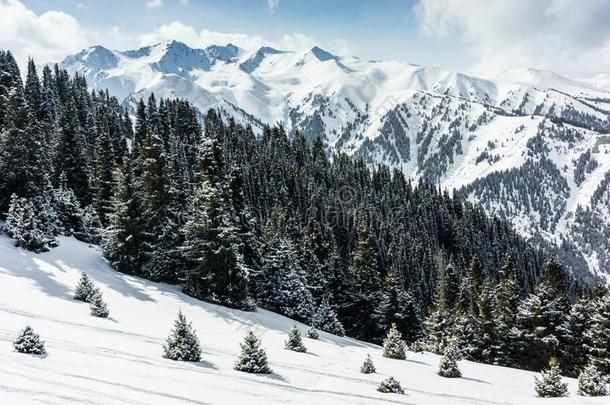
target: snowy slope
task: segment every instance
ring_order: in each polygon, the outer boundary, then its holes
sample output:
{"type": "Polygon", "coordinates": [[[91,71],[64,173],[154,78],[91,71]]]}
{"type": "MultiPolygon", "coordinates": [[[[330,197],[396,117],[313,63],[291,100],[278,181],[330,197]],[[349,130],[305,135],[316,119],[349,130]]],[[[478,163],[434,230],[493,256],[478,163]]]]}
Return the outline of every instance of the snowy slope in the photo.
{"type": "Polygon", "coordinates": [[[186,296],[175,287],[123,275],[110,269],[97,248],[66,238],[60,238],[60,246],[50,252],[38,255],[13,247],[12,241],[3,235],[0,239],[0,401],[6,404],[56,404],[77,403],[100,404],[229,404],[251,403],[257,399],[266,404],[284,403],[315,404],[555,404],[600,404],[608,402],[603,398],[594,399],[576,396],[576,380],[569,379],[571,398],[543,399],[534,397],[533,382],[534,373],[461,361],[464,378],[445,379],[435,375],[439,359],[437,355],[408,353],[407,361],[384,359],[378,346],[322,333],[319,341],[304,339],[309,352],[305,354],[283,350],[283,342],[292,320],[260,309],[251,314],[201,302],[186,296]],[[193,322],[203,346],[203,360],[198,363],[173,362],[162,357],[162,346],[179,308],[193,322]],[[239,343],[249,328],[255,330],[266,348],[273,374],[258,376],[233,371],[232,366],[239,352],[239,343]],[[86,271],[101,289],[110,309],[110,319],[90,317],[87,304],[72,299],[73,289],[82,271],[86,271]],[[14,352],[11,344],[16,335],[27,323],[45,339],[48,357],[41,358],[14,352]],[[376,385],[389,374],[398,378],[406,390],[407,396],[377,393],[376,385]],[[379,373],[370,375],[359,374],[359,368],[366,354],[370,352],[379,373]]]}
{"type": "MultiPolygon", "coordinates": [[[[595,208],[591,197],[610,168],[606,154],[610,145],[610,94],[603,77],[586,80],[573,80],[548,71],[529,69],[507,71],[492,81],[453,71],[392,61],[365,61],[355,57],[339,57],[317,47],[301,52],[288,52],[267,47],[249,50],[230,45],[194,49],[174,40],[132,51],[111,51],[97,45],[67,58],[61,64],[71,72],[84,74],[93,88],[106,88],[129,104],[153,92],[164,97],[185,97],[201,110],[215,107],[260,131],[263,125],[283,122],[290,132],[301,131],[309,140],[322,135],[328,148],[362,158],[371,164],[384,163],[402,169],[406,175],[431,181],[465,194],[473,201],[482,203],[488,211],[507,218],[527,237],[558,250],[570,267],[581,274],[591,273],[610,278],[610,247],[586,242],[591,238],[577,213],[578,208],[595,208]],[[535,204],[518,196],[529,191],[527,183],[539,182],[553,186],[541,192],[535,204]],[[585,167],[584,181],[574,181],[579,158],[589,152],[598,164],[585,167]],[[494,173],[512,170],[526,179],[522,184],[508,184],[509,180],[494,173]],[[512,189],[509,203],[497,193],[498,181],[504,190],[512,189]],[[544,168],[528,163],[529,159],[546,164],[544,168]],[[462,190],[477,181],[477,190],[462,190]]],[[[610,229],[610,220],[601,215],[603,224],[610,229]]]]}

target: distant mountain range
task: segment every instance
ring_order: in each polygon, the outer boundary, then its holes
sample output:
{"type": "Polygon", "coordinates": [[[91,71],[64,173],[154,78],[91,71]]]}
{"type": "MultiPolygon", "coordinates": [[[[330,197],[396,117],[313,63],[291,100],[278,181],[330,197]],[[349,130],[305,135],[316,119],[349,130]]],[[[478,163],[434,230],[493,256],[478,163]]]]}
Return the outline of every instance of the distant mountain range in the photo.
{"type": "Polygon", "coordinates": [[[130,51],[113,51],[97,45],[68,57],[60,64],[70,72],[83,74],[92,88],[107,89],[130,106],[153,91],[157,96],[186,98],[202,111],[213,108],[252,126],[259,133],[266,124],[282,122],[290,132],[302,131],[309,140],[322,135],[330,151],[340,151],[364,159],[371,164],[383,163],[401,168],[406,175],[438,183],[483,206],[489,212],[509,219],[520,233],[557,252],[580,275],[598,275],[610,280],[610,134],[610,78],[602,75],[586,80],[573,80],[549,71],[526,69],[507,71],[494,81],[452,71],[392,61],[365,61],[355,57],[340,57],[316,47],[304,52],[289,52],[266,47],[249,51],[230,44],[196,49],[174,40],[130,51]]]}

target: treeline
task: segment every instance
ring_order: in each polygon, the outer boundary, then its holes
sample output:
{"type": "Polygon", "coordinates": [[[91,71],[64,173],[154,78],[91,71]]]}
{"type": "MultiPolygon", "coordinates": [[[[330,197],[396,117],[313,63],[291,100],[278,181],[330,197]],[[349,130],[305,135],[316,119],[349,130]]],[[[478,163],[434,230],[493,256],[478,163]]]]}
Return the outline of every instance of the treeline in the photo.
{"type": "MultiPolygon", "coordinates": [[[[261,136],[231,120],[223,121],[217,111],[208,111],[203,120],[187,101],[150,98],[137,104],[134,126],[125,109],[105,92],[89,92],[83,78],[45,67],[40,81],[34,63],[30,60],[25,86],[10,52],[1,52],[0,57],[0,168],[0,208],[7,213],[5,228],[18,245],[39,252],[52,246],[60,233],[103,245],[105,255],[116,270],[150,279],[182,284],[185,292],[197,298],[245,310],[259,306],[314,325],[318,329],[378,342],[394,322],[409,343],[425,341],[443,351],[443,343],[435,344],[434,319],[441,312],[450,318],[441,330],[455,333],[454,301],[439,305],[449,274],[454,281],[450,287],[464,302],[479,299],[471,295],[469,265],[476,258],[481,278],[491,285],[503,281],[502,268],[510,257],[516,300],[537,292],[547,259],[545,253],[520,238],[505,221],[487,217],[482,210],[427,183],[411,184],[400,171],[381,165],[372,169],[366,163],[341,154],[329,158],[319,137],[311,144],[299,133],[290,140],[281,125],[265,128],[261,136]]],[[[563,285],[561,297],[568,304],[581,296],[585,288],[559,271],[563,285]]],[[[495,362],[497,358],[479,356],[475,359],[495,362]]]]}

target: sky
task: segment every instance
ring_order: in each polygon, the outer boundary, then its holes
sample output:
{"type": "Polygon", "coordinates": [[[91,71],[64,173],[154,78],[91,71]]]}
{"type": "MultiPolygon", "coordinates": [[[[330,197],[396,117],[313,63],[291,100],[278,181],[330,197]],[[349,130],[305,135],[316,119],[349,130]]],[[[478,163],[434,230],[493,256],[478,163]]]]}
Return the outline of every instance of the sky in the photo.
{"type": "Polygon", "coordinates": [[[194,47],[231,42],[244,48],[253,49],[263,45],[298,51],[308,49],[315,45],[340,55],[352,55],[367,59],[389,59],[456,70],[487,77],[494,77],[507,69],[530,67],[551,70],[574,78],[585,78],[610,72],[610,0],[274,0],[0,0],[0,48],[12,50],[21,65],[31,56],[39,63],[54,62],[91,45],[102,45],[112,49],[127,50],[169,39],[180,40],[194,47]]]}

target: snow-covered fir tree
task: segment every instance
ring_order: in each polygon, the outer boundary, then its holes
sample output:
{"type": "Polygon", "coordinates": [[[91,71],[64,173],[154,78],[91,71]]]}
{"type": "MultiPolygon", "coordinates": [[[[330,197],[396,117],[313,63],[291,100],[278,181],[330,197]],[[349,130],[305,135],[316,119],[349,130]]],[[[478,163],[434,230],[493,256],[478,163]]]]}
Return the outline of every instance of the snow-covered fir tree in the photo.
{"type": "Polygon", "coordinates": [[[375,315],[378,320],[381,329],[387,331],[393,323],[409,344],[422,337],[423,332],[422,327],[423,327],[420,313],[420,306],[411,293],[406,291],[404,279],[402,274],[396,267],[392,266],[388,271],[384,280],[384,292],[379,307],[375,310],[375,315]]]}
{"type": "Polygon", "coordinates": [[[178,311],[178,316],[164,346],[163,346],[165,357],[172,360],[179,361],[183,361],[196,362],[200,360],[201,356],[201,347],[197,335],[190,322],[188,322],[182,311],[178,311]]]}
{"type": "Polygon", "coordinates": [[[375,239],[368,223],[368,219],[366,213],[362,210],[358,214],[357,239],[356,245],[352,256],[351,273],[353,274],[353,278],[350,307],[349,311],[350,315],[354,319],[351,323],[356,327],[350,329],[350,333],[359,338],[364,339],[370,339],[374,334],[376,327],[374,314],[381,300],[381,283],[378,266],[378,260],[377,253],[375,249],[375,239]]]}
{"type": "Polygon", "coordinates": [[[314,326],[310,326],[306,332],[306,337],[310,339],[317,340],[319,339],[319,335],[315,327],[314,326]]]}
{"type": "Polygon", "coordinates": [[[106,304],[103,299],[101,291],[97,288],[95,288],[92,294],[89,299],[90,309],[90,314],[95,317],[106,318],[109,316],[109,311],[106,304]]]}
{"type": "Polygon", "coordinates": [[[568,395],[567,383],[563,382],[561,378],[559,363],[555,357],[551,357],[548,364],[548,368],[541,372],[541,379],[535,378],[535,390],[539,397],[562,397],[568,395]]]}
{"type": "Polygon", "coordinates": [[[103,245],[104,251],[106,256],[115,270],[129,274],[140,275],[143,262],[142,251],[144,237],[143,233],[142,206],[141,196],[136,187],[134,168],[128,159],[124,165],[115,172],[115,182],[112,203],[112,212],[109,216],[109,226],[104,230],[103,245]]]}
{"type": "Polygon", "coordinates": [[[337,318],[337,316],[334,310],[331,306],[328,298],[325,298],[320,305],[315,313],[313,317],[313,326],[318,329],[338,336],[344,336],[345,332],[343,327],[341,323],[337,318]]]}
{"type": "MultiPolygon", "coordinates": [[[[272,310],[302,321],[307,321],[311,318],[313,310],[313,298],[306,286],[305,275],[298,262],[296,250],[292,242],[286,238],[276,238],[272,242],[268,252],[264,258],[263,268],[257,284],[258,288],[258,299],[261,306],[267,309],[272,310]]],[[[323,326],[314,322],[314,326],[321,330],[325,330],[323,326]]]]}
{"type": "Polygon", "coordinates": [[[377,389],[380,392],[385,393],[389,393],[404,394],[404,391],[399,381],[391,376],[383,380],[382,380],[377,389]]]}
{"type": "Polygon", "coordinates": [[[455,313],[459,295],[459,287],[458,278],[453,265],[450,263],[444,267],[444,270],[437,280],[435,296],[433,307],[425,321],[427,333],[427,349],[435,353],[443,353],[451,336],[451,332],[456,318],[455,313]]]}
{"type": "Polygon", "coordinates": [[[610,375],[610,295],[607,294],[602,297],[594,301],[593,309],[590,321],[590,327],[585,333],[587,347],[592,364],[596,366],[603,374],[610,375]]]}
{"type": "Polygon", "coordinates": [[[401,335],[397,328],[395,324],[392,324],[383,342],[383,356],[388,358],[395,359],[399,359],[403,360],[406,358],[405,347],[405,343],[402,339],[401,335]]]}
{"type": "Polygon", "coordinates": [[[240,242],[235,223],[236,218],[227,179],[224,172],[225,162],[221,146],[216,136],[220,136],[223,130],[222,119],[210,110],[206,122],[206,135],[199,144],[198,161],[200,181],[195,189],[191,217],[185,228],[186,238],[184,250],[193,266],[184,285],[184,291],[195,297],[208,300],[232,307],[249,310],[254,309],[248,289],[248,269],[243,259],[240,242]]]}
{"type": "Polygon", "coordinates": [[[86,272],[83,272],[75,288],[74,295],[74,299],[82,301],[87,302],[87,303],[91,301],[92,297],[96,291],[96,287],[86,272]]]}
{"type": "Polygon", "coordinates": [[[518,309],[520,298],[520,289],[514,273],[514,259],[510,255],[501,270],[499,283],[495,286],[495,293],[496,303],[494,312],[495,326],[496,330],[494,335],[498,338],[495,356],[495,361],[499,364],[510,366],[512,361],[514,345],[511,339],[512,331],[516,321],[515,317],[518,309]]]}
{"type": "Polygon", "coordinates": [[[451,340],[446,347],[443,355],[439,363],[439,367],[438,374],[443,377],[452,378],[457,378],[462,376],[461,372],[459,369],[457,362],[459,360],[460,356],[458,345],[455,340],[451,340]]]}
{"type": "Polygon", "coordinates": [[[299,352],[306,352],[307,350],[303,343],[299,329],[295,323],[291,328],[288,333],[288,337],[284,344],[284,348],[288,350],[299,352]]]}
{"type": "Polygon", "coordinates": [[[5,229],[8,235],[15,239],[15,245],[37,253],[48,251],[49,248],[57,245],[57,241],[55,237],[58,227],[54,210],[46,198],[41,195],[29,200],[24,198],[20,198],[15,195],[11,199],[10,205],[5,225],[5,229]]]}
{"type": "Polygon", "coordinates": [[[368,374],[375,373],[376,369],[374,365],[371,357],[368,353],[360,369],[360,372],[364,374],[368,374]]]}
{"type": "Polygon", "coordinates": [[[581,395],[594,396],[605,396],[609,394],[608,383],[609,385],[608,377],[599,371],[595,365],[589,363],[581,372],[578,377],[578,391],[581,395]]]}
{"type": "Polygon", "coordinates": [[[26,326],[19,334],[17,338],[13,343],[13,346],[15,350],[21,353],[40,355],[46,354],[46,350],[43,342],[38,334],[36,334],[30,326],[26,326]]]}
{"type": "Polygon", "coordinates": [[[268,374],[272,372],[268,364],[267,357],[259,339],[252,330],[249,330],[245,338],[243,343],[240,343],[241,353],[235,364],[234,369],[243,372],[259,374],[268,374]]]}
{"type": "Polygon", "coordinates": [[[520,366],[531,369],[538,370],[543,368],[548,358],[561,356],[561,348],[560,343],[567,341],[567,336],[569,332],[567,328],[567,314],[568,308],[565,297],[564,274],[560,266],[554,258],[550,258],[545,265],[544,281],[539,284],[533,293],[521,302],[518,309],[511,338],[515,341],[516,359],[520,366]]]}

